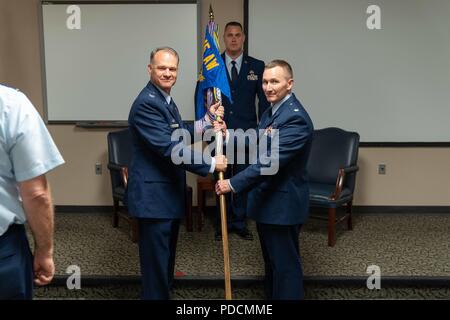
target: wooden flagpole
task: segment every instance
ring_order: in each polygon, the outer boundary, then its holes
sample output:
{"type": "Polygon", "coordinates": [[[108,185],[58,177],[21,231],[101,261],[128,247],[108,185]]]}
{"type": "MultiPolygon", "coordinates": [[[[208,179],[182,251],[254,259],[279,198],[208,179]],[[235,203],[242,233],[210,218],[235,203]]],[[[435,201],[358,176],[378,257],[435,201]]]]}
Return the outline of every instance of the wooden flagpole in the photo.
{"type": "MultiPolygon", "coordinates": [[[[229,248],[228,236],[227,221],[226,202],[225,195],[221,194],[220,197],[221,228],[223,249],[224,269],[225,291],[225,300],[232,300],[231,283],[231,273],[230,269],[229,248]]],[[[215,134],[216,148],[216,155],[223,155],[223,137],[222,132],[218,132],[215,134]]],[[[214,22],[214,13],[210,4],[209,12],[210,22],[214,22]]],[[[220,181],[224,180],[224,173],[219,171],[219,179],[220,181]]],[[[218,101],[222,101],[221,100],[220,94],[218,101]]],[[[219,118],[216,120],[221,121],[221,119],[219,118]]],[[[214,97],[218,97],[214,93],[214,97]]]]}

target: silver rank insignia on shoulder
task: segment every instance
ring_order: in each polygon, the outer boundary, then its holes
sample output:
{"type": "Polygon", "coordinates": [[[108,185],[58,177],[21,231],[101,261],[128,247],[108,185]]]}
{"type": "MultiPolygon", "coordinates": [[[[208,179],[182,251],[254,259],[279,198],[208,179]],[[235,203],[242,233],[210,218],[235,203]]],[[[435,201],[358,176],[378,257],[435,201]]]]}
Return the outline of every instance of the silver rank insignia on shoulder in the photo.
{"type": "Polygon", "coordinates": [[[252,81],[257,81],[258,79],[258,75],[255,74],[253,70],[250,70],[248,75],[247,76],[247,80],[252,81]]]}
{"type": "Polygon", "coordinates": [[[292,111],[297,112],[300,110],[297,108],[292,111]]]}
{"type": "Polygon", "coordinates": [[[156,98],[154,97],[156,96],[151,93],[149,93],[149,97],[154,98],[156,98]]]}

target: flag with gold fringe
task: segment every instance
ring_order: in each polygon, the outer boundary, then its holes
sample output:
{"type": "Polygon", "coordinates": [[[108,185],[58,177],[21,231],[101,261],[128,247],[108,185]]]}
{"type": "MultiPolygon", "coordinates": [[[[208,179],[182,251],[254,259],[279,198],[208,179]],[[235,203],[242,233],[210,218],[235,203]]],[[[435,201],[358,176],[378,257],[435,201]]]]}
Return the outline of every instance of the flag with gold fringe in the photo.
{"type": "Polygon", "coordinates": [[[202,119],[205,115],[209,107],[217,101],[221,102],[221,94],[225,94],[231,102],[231,91],[228,83],[226,66],[220,54],[217,30],[218,28],[214,21],[210,21],[206,27],[205,38],[203,46],[202,69],[198,81],[198,87],[196,97],[196,106],[195,110],[196,120],[202,119]]]}

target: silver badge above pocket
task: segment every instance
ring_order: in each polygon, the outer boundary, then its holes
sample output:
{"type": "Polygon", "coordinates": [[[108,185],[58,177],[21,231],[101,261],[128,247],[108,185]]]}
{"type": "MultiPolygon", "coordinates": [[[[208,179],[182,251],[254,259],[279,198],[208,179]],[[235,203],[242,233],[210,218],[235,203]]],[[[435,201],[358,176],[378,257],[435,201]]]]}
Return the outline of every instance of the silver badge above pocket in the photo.
{"type": "Polygon", "coordinates": [[[179,126],[179,124],[177,123],[173,123],[175,124],[171,124],[170,127],[173,128],[178,128],[179,126]]]}
{"type": "Polygon", "coordinates": [[[258,75],[253,72],[255,71],[251,70],[250,70],[249,74],[247,76],[247,80],[252,81],[257,81],[258,79],[258,75]]]}

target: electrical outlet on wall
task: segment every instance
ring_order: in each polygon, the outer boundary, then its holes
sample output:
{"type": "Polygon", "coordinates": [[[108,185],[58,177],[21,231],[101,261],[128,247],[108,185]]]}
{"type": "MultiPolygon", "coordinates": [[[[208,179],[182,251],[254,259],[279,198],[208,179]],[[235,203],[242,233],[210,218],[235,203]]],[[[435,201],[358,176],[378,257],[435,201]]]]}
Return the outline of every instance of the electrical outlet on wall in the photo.
{"type": "Polygon", "coordinates": [[[378,174],[383,175],[387,174],[386,173],[386,164],[379,164],[378,167],[378,174]]]}
{"type": "Polygon", "coordinates": [[[96,163],[95,166],[95,174],[97,175],[101,175],[102,173],[102,164],[100,163],[96,163]]]}

